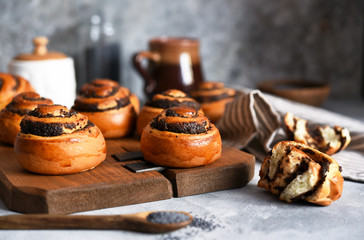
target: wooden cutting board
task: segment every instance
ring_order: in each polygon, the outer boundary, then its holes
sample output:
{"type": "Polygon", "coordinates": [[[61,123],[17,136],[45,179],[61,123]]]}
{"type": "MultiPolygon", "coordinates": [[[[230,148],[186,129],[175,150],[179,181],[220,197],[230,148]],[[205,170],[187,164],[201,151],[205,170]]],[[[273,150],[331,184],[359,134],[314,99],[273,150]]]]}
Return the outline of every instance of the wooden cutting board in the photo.
{"type": "Polygon", "coordinates": [[[162,172],[153,171],[136,173],[131,172],[123,166],[134,161],[122,162],[116,161],[111,155],[116,153],[139,150],[139,140],[134,138],[107,140],[107,158],[103,163],[94,169],[86,172],[76,174],[59,176],[50,176],[34,174],[23,170],[14,158],[15,154],[12,147],[0,144],[0,197],[9,209],[20,212],[31,213],[63,214],[112,207],[128,205],[177,197],[203,193],[220,190],[241,187],[248,183],[253,178],[254,172],[255,160],[254,156],[232,148],[224,146],[221,159],[207,166],[187,169],[167,169],[162,172]]]}

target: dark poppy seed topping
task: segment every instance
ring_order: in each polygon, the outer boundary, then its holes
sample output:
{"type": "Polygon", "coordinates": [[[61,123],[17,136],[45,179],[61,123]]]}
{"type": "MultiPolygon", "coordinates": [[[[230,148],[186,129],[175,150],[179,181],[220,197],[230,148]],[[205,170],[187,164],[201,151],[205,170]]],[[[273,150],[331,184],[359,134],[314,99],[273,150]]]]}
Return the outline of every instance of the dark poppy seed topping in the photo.
{"type": "Polygon", "coordinates": [[[150,126],[161,131],[167,131],[176,133],[193,134],[198,134],[207,133],[210,128],[210,124],[208,119],[194,109],[189,107],[174,107],[165,110],[159,115],[153,119],[150,126]]]}

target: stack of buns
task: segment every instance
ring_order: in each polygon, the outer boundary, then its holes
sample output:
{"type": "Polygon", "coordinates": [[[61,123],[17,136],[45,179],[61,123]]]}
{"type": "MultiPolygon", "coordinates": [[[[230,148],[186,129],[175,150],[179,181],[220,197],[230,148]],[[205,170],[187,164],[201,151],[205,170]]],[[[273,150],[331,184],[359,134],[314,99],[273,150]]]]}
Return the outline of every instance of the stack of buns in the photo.
{"type": "MultiPolygon", "coordinates": [[[[54,105],[50,99],[43,98],[36,93],[25,79],[8,74],[0,73],[0,117],[0,140],[14,145],[17,160],[24,169],[34,173],[52,175],[72,174],[92,169],[104,161],[106,157],[106,147],[105,138],[119,138],[132,134],[136,124],[137,132],[141,136],[140,147],[146,161],[166,167],[187,168],[208,165],[221,157],[222,143],[219,131],[213,123],[218,121],[224,112],[226,104],[234,99],[237,93],[234,89],[226,88],[223,83],[211,82],[202,83],[199,88],[191,93],[194,99],[187,96],[184,92],[173,89],[154,95],[141,110],[139,116],[139,100],[130,90],[109,79],[97,79],[83,86],[80,91],[71,110],[61,105],[54,105]]],[[[258,187],[264,188],[279,196],[283,202],[305,201],[321,205],[329,205],[341,196],[343,187],[343,179],[340,166],[330,155],[346,148],[350,141],[350,134],[347,129],[339,127],[318,126],[315,130],[309,129],[307,121],[287,113],[284,119],[284,127],[289,139],[295,141],[283,141],[276,144],[261,166],[258,187]]]]}
{"type": "Polygon", "coordinates": [[[81,89],[71,109],[60,105],[56,105],[49,99],[44,98],[35,93],[28,82],[23,78],[7,74],[0,73],[1,107],[5,108],[0,112],[0,140],[14,145],[17,160],[22,167],[30,172],[49,175],[73,174],[94,168],[106,159],[106,149],[105,138],[120,138],[133,133],[139,111],[138,130],[141,137],[141,147],[146,160],[160,165],[174,167],[192,167],[205,165],[217,160],[221,155],[221,138],[218,130],[203,113],[199,103],[181,91],[172,89],[156,95],[140,111],[139,106],[139,99],[128,89],[109,79],[97,79],[84,85],[81,89]]]}
{"type": "Polygon", "coordinates": [[[184,106],[174,107],[165,109],[144,128],[141,138],[140,147],[146,161],[162,166],[184,168],[206,165],[215,161],[221,157],[221,152],[222,146],[220,134],[218,130],[208,119],[205,115],[194,108],[184,106]]]}
{"type": "Polygon", "coordinates": [[[27,114],[22,120],[20,125],[21,130],[16,137],[14,145],[15,152],[18,161],[23,168],[34,173],[52,175],[57,175],[77,173],[91,169],[95,167],[105,160],[106,156],[106,146],[104,138],[99,128],[89,121],[87,116],[73,111],[69,111],[66,107],[59,105],[39,105],[37,108],[27,114]]]}
{"type": "Polygon", "coordinates": [[[69,110],[63,106],[53,104],[52,100],[44,98],[35,93],[29,83],[24,78],[8,74],[0,73],[0,104],[3,109],[0,113],[0,141],[10,144],[14,144],[14,148],[17,160],[24,169],[34,173],[52,175],[72,174],[92,169],[106,159],[106,147],[104,135],[109,138],[123,137],[133,132],[139,107],[139,99],[128,89],[111,80],[105,79],[97,79],[90,83],[83,86],[74,104],[73,109],[69,110]]]}
{"type": "Polygon", "coordinates": [[[191,92],[191,96],[201,104],[201,107],[206,116],[211,120],[211,122],[215,123],[223,116],[225,109],[225,105],[230,102],[233,101],[237,94],[237,91],[234,89],[225,87],[222,82],[204,82],[200,83],[197,89],[191,92]]]}
{"type": "Polygon", "coordinates": [[[137,113],[139,110],[139,101],[135,95],[131,94],[128,89],[120,86],[117,82],[106,79],[97,79],[92,82],[85,84],[81,89],[76,99],[72,109],[87,116],[91,121],[99,127],[105,138],[117,138],[126,136],[131,134],[134,130],[137,113]]]}
{"type": "Polygon", "coordinates": [[[153,119],[153,118],[157,117],[159,113],[168,108],[178,106],[186,106],[191,107],[199,111],[201,107],[199,103],[193,99],[189,97],[183,92],[175,89],[171,89],[155,95],[154,95],[151,100],[146,103],[142,108],[137,120],[137,133],[141,136],[144,127],[148,125],[153,119]]]}

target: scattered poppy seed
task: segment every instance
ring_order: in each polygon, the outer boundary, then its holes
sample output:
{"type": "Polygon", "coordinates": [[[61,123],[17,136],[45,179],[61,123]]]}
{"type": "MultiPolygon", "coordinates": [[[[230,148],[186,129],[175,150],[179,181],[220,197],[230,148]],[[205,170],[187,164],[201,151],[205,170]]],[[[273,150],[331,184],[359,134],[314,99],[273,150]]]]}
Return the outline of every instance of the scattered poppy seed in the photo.
{"type": "Polygon", "coordinates": [[[220,221],[214,215],[210,215],[208,216],[198,217],[194,216],[192,221],[187,227],[176,232],[165,234],[161,236],[160,240],[186,240],[191,238],[192,237],[196,238],[198,236],[203,232],[211,232],[218,228],[226,228],[218,223],[220,223],[220,221]]]}
{"type": "Polygon", "coordinates": [[[160,212],[154,212],[150,213],[147,217],[147,221],[154,223],[161,224],[168,224],[179,223],[187,221],[190,219],[189,216],[182,213],[176,212],[158,211],[160,212]]]}
{"type": "Polygon", "coordinates": [[[208,232],[212,231],[218,227],[222,227],[218,224],[217,224],[210,220],[204,219],[205,218],[194,217],[193,220],[190,225],[191,227],[195,227],[208,232]]]}

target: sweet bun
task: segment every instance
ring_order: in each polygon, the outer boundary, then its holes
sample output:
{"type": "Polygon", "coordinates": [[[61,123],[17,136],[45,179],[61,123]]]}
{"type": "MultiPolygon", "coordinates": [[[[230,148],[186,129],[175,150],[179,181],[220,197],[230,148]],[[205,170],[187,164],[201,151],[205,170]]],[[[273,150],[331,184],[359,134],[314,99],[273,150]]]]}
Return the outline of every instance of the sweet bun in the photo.
{"type": "Polygon", "coordinates": [[[126,94],[129,98],[130,101],[133,106],[136,113],[137,114],[139,114],[140,110],[140,102],[137,96],[135,95],[137,94],[132,93],[128,88],[121,86],[119,87],[122,88],[122,89],[126,94]]]}
{"type": "Polygon", "coordinates": [[[0,73],[0,110],[4,108],[5,108],[6,105],[10,103],[13,98],[18,94],[22,92],[30,91],[34,91],[34,90],[28,81],[21,77],[10,74],[4,73],[0,73]]]}
{"type": "Polygon", "coordinates": [[[135,95],[131,95],[129,89],[122,87],[120,87],[118,83],[114,81],[106,79],[97,79],[92,82],[85,84],[81,89],[76,99],[72,109],[78,112],[88,116],[89,120],[99,127],[105,138],[117,138],[127,136],[134,132],[135,125],[138,109],[139,101],[135,95]]]}
{"type": "Polygon", "coordinates": [[[198,110],[200,110],[201,107],[199,103],[193,99],[189,97],[183,92],[179,90],[174,89],[170,89],[158,94],[154,95],[152,99],[145,104],[142,108],[137,120],[137,132],[139,136],[143,133],[143,128],[151,122],[153,118],[157,117],[159,113],[165,109],[176,106],[188,106],[198,110]]]}
{"type": "Polygon", "coordinates": [[[231,88],[226,88],[223,83],[219,82],[204,82],[200,83],[197,89],[191,92],[191,96],[201,104],[201,107],[206,116],[210,118],[211,122],[215,123],[221,118],[224,113],[225,109],[225,105],[229,102],[233,101],[236,95],[237,95],[237,91],[231,88]]]}
{"type": "Polygon", "coordinates": [[[14,144],[15,137],[20,130],[20,123],[23,117],[36,108],[39,104],[48,105],[53,104],[52,100],[46,98],[40,97],[40,95],[34,92],[23,92],[14,97],[10,103],[0,112],[0,141],[8,143],[12,145],[14,144]]]}
{"type": "Polygon", "coordinates": [[[343,150],[347,147],[351,140],[350,133],[348,129],[337,126],[335,126],[332,128],[328,126],[318,126],[314,129],[310,129],[307,125],[307,120],[302,119],[294,116],[291,112],[287,112],[284,118],[284,127],[287,137],[291,140],[299,142],[307,145],[329,155],[331,155],[343,150]]]}
{"type": "Polygon", "coordinates": [[[292,141],[284,141],[276,144],[268,156],[264,159],[259,173],[260,179],[257,186],[266,189],[279,196],[280,200],[288,202],[299,201],[305,201],[316,204],[325,206],[330,205],[332,201],[339,199],[342,193],[343,187],[343,178],[341,174],[341,168],[333,158],[323,153],[304,144],[292,141]]]}
{"type": "Polygon", "coordinates": [[[164,110],[145,127],[142,134],[140,144],[145,160],[161,166],[184,168],[206,165],[220,158],[222,146],[220,134],[218,130],[213,124],[209,122],[208,118],[194,108],[183,106],[185,107],[173,107],[164,110]]]}
{"type": "Polygon", "coordinates": [[[106,156],[106,146],[104,138],[99,128],[89,121],[87,116],[73,111],[69,111],[66,107],[58,105],[39,105],[36,109],[30,112],[21,121],[21,130],[16,137],[14,145],[17,160],[24,169],[34,173],[50,175],[56,175],[71,174],[86,171],[95,167],[105,160],[106,156]]]}

